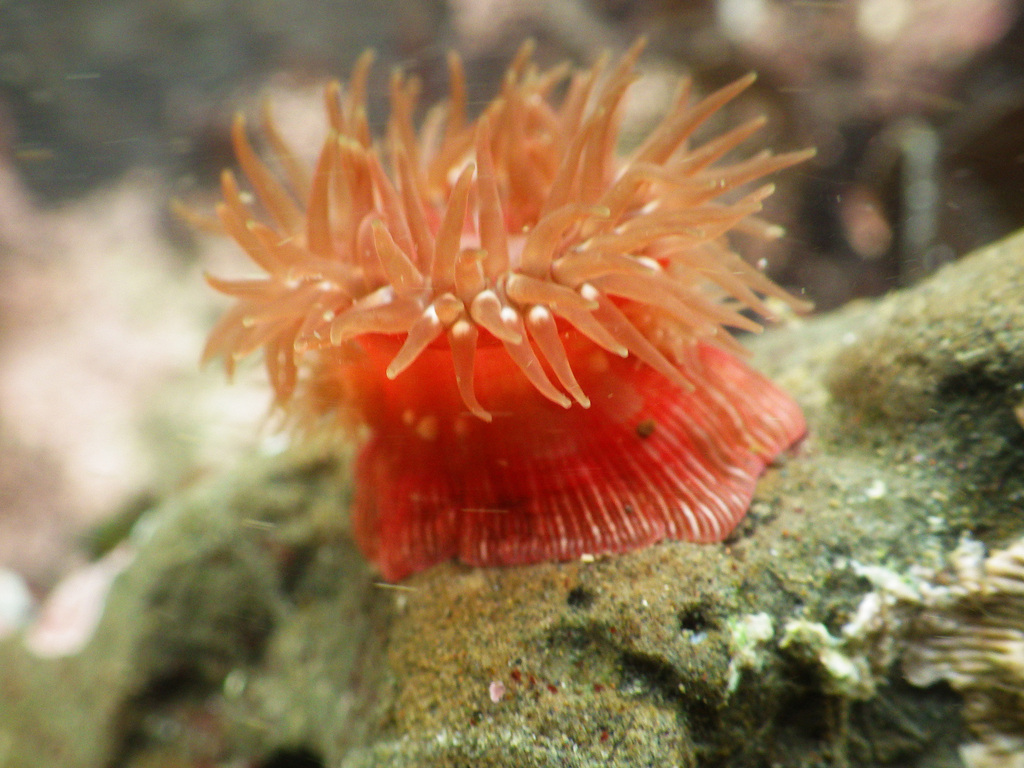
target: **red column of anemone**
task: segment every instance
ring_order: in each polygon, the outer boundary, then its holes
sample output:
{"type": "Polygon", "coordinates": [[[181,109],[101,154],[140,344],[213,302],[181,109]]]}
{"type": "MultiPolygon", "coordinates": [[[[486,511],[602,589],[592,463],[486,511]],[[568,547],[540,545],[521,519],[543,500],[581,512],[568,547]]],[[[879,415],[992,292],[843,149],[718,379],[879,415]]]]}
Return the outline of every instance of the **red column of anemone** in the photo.
{"type": "Polygon", "coordinates": [[[445,349],[430,350],[393,382],[382,375],[395,346],[387,337],[364,338],[365,359],[332,362],[336,369],[320,374],[343,379],[372,432],[358,459],[353,520],[358,542],[386,579],[396,579],[451,557],[476,565],[509,565],[624,551],[667,538],[709,543],[726,537],[748,508],[756,480],[768,462],[804,435],[805,423],[797,405],[765,378],[725,351],[705,345],[694,348],[702,378],[692,391],[677,386],[633,358],[621,359],[589,347],[574,368],[593,405],[565,410],[540,397],[499,347],[481,347],[475,364],[478,398],[495,416],[490,424],[468,415],[453,385],[445,349]]]}

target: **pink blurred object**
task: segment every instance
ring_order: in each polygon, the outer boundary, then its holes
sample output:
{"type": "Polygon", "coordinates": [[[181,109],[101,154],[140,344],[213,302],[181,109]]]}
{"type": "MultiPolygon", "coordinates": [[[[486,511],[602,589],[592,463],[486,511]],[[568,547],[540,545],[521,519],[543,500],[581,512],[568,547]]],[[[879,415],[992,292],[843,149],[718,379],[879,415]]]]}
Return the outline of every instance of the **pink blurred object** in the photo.
{"type": "Polygon", "coordinates": [[[489,686],[489,695],[492,702],[497,703],[502,699],[506,691],[506,689],[503,683],[499,681],[492,681],[489,686]]]}
{"type": "Polygon", "coordinates": [[[40,657],[53,658],[74,655],[81,651],[91,639],[101,619],[109,591],[116,577],[125,570],[135,557],[135,548],[127,544],[122,544],[97,561],[72,572],[54,588],[44,602],[38,616],[25,633],[25,644],[29,651],[40,657]]]}

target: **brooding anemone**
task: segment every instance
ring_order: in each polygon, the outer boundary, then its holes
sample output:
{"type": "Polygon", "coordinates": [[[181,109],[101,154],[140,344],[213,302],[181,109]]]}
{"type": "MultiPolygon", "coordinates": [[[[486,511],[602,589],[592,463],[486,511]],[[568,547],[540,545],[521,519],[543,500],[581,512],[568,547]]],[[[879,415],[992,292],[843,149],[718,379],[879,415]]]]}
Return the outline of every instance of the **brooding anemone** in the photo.
{"type": "Polygon", "coordinates": [[[725,237],[732,229],[767,238],[779,231],[755,216],[773,188],[750,183],[810,156],[802,152],[721,162],[764,123],[757,118],[698,146],[690,139],[701,123],[754,82],[749,75],[693,104],[685,86],[658,127],[623,161],[615,153],[624,100],[641,47],[638,43],[611,71],[537,70],[524,45],[505,75],[500,94],[474,122],[466,117],[465,77],[458,56],[450,56],[451,96],[428,114],[418,136],[413,123],[419,83],[396,72],[391,81],[391,113],[384,138],[372,138],[364,105],[370,56],[360,58],[347,91],[334,83],[325,92],[330,130],[311,175],[290,151],[268,119],[264,132],[276,166],[271,171],[250,145],[241,117],[234,124],[235,153],[257,201],[251,206],[231,172],[224,172],[218,223],[266,274],[255,279],[208,281],[237,300],[212,332],[203,357],[223,356],[230,372],[235,361],[261,348],[277,404],[308,424],[313,421],[366,427],[357,464],[352,526],[363,550],[389,580],[450,558],[481,565],[524,563],[633,549],[666,538],[706,542],[722,540],[744,514],[765,464],[806,430],[799,409],[787,396],[736,358],[742,349],[722,327],[760,330],[741,310],[770,314],[759,293],[800,304],[734,253],[725,237]]]}

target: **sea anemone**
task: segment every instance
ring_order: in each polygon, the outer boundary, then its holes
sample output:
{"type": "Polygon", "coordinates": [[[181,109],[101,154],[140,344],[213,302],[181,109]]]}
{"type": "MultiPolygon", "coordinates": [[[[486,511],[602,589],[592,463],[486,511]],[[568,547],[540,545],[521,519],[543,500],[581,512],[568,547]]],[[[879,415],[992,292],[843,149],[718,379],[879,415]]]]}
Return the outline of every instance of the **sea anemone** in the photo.
{"type": "Polygon", "coordinates": [[[266,274],[253,279],[208,279],[213,288],[237,299],[210,334],[203,359],[223,355],[230,373],[236,360],[261,349],[278,406],[300,423],[354,426],[364,442],[356,463],[352,526],[360,546],[386,579],[394,580],[452,557],[474,565],[507,565],[625,551],[667,538],[706,542],[723,540],[743,516],[764,465],[800,438],[806,428],[797,404],[737,358],[744,350],[723,328],[761,330],[742,310],[771,315],[762,295],[802,305],[734,252],[726,237],[734,230],[767,239],[781,231],[756,216],[772,185],[748,189],[752,182],[810,156],[807,151],[723,161],[764,124],[756,118],[698,145],[690,138],[707,119],[755,81],[752,74],[694,102],[685,83],[663,120],[624,160],[615,155],[625,98],[642,45],[638,43],[613,67],[537,69],[525,44],[506,72],[499,94],[473,122],[466,117],[465,74],[458,56],[449,56],[450,97],[426,114],[418,136],[413,122],[420,82],[396,71],[390,83],[391,112],[383,138],[373,140],[364,103],[371,56],[360,57],[347,90],[335,82],[325,90],[330,131],[311,174],[288,148],[270,119],[263,121],[272,166],[253,149],[241,116],[233,124],[234,151],[255,196],[243,193],[230,170],[223,174],[219,224],[266,274]]]}

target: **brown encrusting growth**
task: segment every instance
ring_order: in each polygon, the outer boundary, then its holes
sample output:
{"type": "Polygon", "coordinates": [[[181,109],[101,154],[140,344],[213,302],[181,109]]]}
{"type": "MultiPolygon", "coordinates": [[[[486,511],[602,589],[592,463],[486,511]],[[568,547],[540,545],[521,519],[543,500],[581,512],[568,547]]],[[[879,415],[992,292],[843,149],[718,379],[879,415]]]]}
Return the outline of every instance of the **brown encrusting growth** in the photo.
{"type": "Polygon", "coordinates": [[[740,310],[771,314],[759,294],[803,305],[734,253],[726,237],[733,230],[768,239],[780,230],[755,216],[773,187],[750,184],[812,155],[806,151],[722,161],[764,124],[756,118],[698,146],[690,139],[704,121],[754,82],[750,75],[694,103],[685,84],[660,125],[623,161],[615,153],[623,104],[642,45],[637,44],[608,72],[605,61],[586,71],[536,69],[525,44],[506,73],[500,94],[474,122],[466,117],[465,77],[458,56],[450,56],[451,97],[429,112],[418,135],[413,123],[418,82],[394,73],[386,136],[374,143],[363,104],[371,56],[360,57],[347,91],[334,83],[326,91],[330,132],[312,174],[290,153],[269,119],[263,126],[278,167],[271,171],[250,145],[240,116],[232,129],[236,152],[263,214],[254,214],[230,170],[223,174],[219,223],[267,274],[247,281],[209,278],[215,288],[237,299],[212,332],[203,359],[223,355],[230,372],[235,360],[262,348],[277,402],[305,424],[326,420],[370,428],[358,462],[354,523],[360,544],[386,577],[394,579],[453,556],[474,564],[510,564],[624,550],[669,537],[711,542],[723,538],[742,516],[764,464],[804,434],[803,419],[795,403],[734,357],[742,349],[723,328],[761,329],[740,310]]]}
{"type": "Polygon", "coordinates": [[[986,556],[982,544],[965,537],[951,557],[952,571],[942,574],[941,582],[923,589],[923,608],[911,623],[907,648],[901,660],[905,677],[916,686],[929,686],[944,680],[964,697],[963,718],[978,740],[960,747],[960,757],[968,768],[999,766],[1014,768],[1024,765],[1024,605],[1024,539],[1018,539],[1002,550],[986,556]]]}

